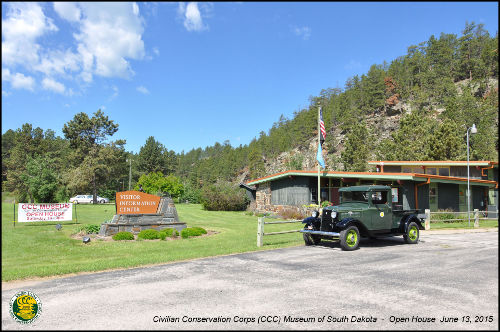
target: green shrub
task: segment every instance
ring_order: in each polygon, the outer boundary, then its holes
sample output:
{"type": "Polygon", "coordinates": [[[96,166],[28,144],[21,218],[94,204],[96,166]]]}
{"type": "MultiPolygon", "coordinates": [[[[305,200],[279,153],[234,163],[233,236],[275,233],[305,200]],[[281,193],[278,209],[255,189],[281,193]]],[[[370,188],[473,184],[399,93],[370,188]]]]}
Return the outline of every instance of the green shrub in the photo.
{"type": "Polygon", "coordinates": [[[100,225],[92,224],[90,225],[86,225],[85,230],[87,234],[90,234],[95,233],[93,234],[98,234],[100,230],[100,225]]]}
{"type": "Polygon", "coordinates": [[[119,232],[112,236],[113,240],[117,241],[122,240],[134,240],[134,236],[131,232],[127,232],[123,231],[125,232],[119,232]]]}
{"type": "Polygon", "coordinates": [[[441,222],[448,223],[461,222],[459,221],[461,220],[453,221],[448,221],[451,219],[462,219],[461,221],[465,221],[468,220],[467,215],[467,213],[463,214],[459,214],[451,213],[451,212],[454,212],[450,209],[445,209],[443,210],[441,209],[437,211],[440,212],[450,212],[450,213],[443,213],[435,214],[431,214],[431,218],[432,222],[441,222]]]}
{"type": "Polygon", "coordinates": [[[173,228],[168,228],[161,230],[159,233],[159,237],[161,240],[165,240],[166,237],[176,237],[178,234],[177,230],[173,228]]]}
{"type": "Polygon", "coordinates": [[[191,228],[186,228],[181,231],[181,234],[182,238],[186,238],[190,237],[199,236],[203,234],[205,234],[208,232],[204,229],[199,227],[193,227],[191,228]]]}
{"type": "Polygon", "coordinates": [[[158,231],[154,229],[145,229],[147,230],[143,230],[138,234],[138,238],[146,240],[152,240],[157,239],[160,237],[158,231]]]}
{"type": "Polygon", "coordinates": [[[151,194],[155,195],[160,192],[161,193],[167,193],[174,199],[180,197],[184,192],[184,185],[181,183],[179,178],[171,174],[171,175],[166,176],[159,172],[153,172],[146,174],[141,175],[139,179],[134,188],[134,190],[139,190],[139,186],[142,185],[145,192],[151,194]]]}
{"type": "Polygon", "coordinates": [[[304,158],[303,155],[299,154],[297,154],[292,156],[291,156],[289,161],[286,164],[287,169],[290,170],[302,170],[302,166],[304,158]]]}
{"type": "Polygon", "coordinates": [[[163,229],[160,233],[165,233],[166,235],[166,237],[176,237],[178,235],[178,231],[176,229],[172,228],[165,228],[167,229],[163,229]]]}
{"type": "Polygon", "coordinates": [[[202,190],[201,202],[204,209],[210,211],[242,211],[246,209],[249,202],[249,200],[245,193],[242,189],[227,183],[220,183],[218,184],[205,186],[202,190]]]}
{"type": "Polygon", "coordinates": [[[321,207],[327,207],[332,205],[334,204],[328,201],[324,201],[322,202],[321,203],[321,207]]]}
{"type": "Polygon", "coordinates": [[[84,225],[78,228],[78,232],[83,232],[86,234],[98,234],[100,230],[100,225],[90,224],[88,225],[84,225]]]}
{"type": "Polygon", "coordinates": [[[201,194],[202,194],[201,190],[194,187],[191,184],[188,183],[184,184],[184,190],[183,194],[179,196],[178,202],[181,203],[187,202],[195,204],[199,204],[201,201],[201,194]]]}
{"type": "Polygon", "coordinates": [[[207,234],[207,232],[204,228],[198,227],[192,227],[192,229],[198,231],[202,233],[200,234],[207,234]]]}
{"type": "Polygon", "coordinates": [[[279,214],[285,219],[290,219],[297,220],[304,219],[304,215],[300,212],[299,212],[294,209],[285,209],[279,214]]]}

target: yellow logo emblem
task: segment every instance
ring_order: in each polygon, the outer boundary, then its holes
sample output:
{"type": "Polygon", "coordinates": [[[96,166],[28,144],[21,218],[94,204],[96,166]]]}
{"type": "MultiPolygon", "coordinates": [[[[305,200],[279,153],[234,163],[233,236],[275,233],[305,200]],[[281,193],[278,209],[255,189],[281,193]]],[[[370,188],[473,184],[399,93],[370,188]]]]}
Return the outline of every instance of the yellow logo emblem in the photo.
{"type": "Polygon", "coordinates": [[[15,294],[12,298],[10,304],[10,313],[14,320],[22,324],[27,324],[31,323],[39,317],[41,313],[42,309],[41,301],[39,299],[35,294],[29,291],[22,291],[15,294]]]}
{"type": "Polygon", "coordinates": [[[380,217],[384,217],[384,212],[380,212],[380,217]]]}

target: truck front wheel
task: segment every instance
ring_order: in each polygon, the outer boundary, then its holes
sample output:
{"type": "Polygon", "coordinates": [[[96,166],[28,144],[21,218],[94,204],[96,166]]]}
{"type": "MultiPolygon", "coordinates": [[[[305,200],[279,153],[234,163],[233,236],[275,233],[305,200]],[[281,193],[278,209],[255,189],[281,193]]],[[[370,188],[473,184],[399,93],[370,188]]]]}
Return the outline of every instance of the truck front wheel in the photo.
{"type": "Polygon", "coordinates": [[[360,239],[360,234],[358,228],[355,226],[351,226],[340,232],[340,245],[343,250],[350,251],[357,249],[359,245],[360,239]]]}
{"type": "Polygon", "coordinates": [[[419,237],[419,230],[418,226],[415,222],[411,222],[408,226],[406,232],[403,236],[406,243],[410,244],[414,244],[418,243],[419,237]]]}

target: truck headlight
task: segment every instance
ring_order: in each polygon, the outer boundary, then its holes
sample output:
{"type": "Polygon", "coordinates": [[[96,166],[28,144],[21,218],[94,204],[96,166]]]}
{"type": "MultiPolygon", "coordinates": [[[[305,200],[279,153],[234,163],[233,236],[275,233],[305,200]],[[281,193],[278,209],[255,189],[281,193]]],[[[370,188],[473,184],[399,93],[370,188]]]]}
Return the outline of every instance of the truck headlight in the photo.
{"type": "Polygon", "coordinates": [[[313,211],[312,213],[312,217],[317,218],[319,214],[318,211],[313,211]]]}
{"type": "Polygon", "coordinates": [[[337,215],[337,212],[336,211],[332,211],[331,216],[332,219],[335,219],[337,215]]]}

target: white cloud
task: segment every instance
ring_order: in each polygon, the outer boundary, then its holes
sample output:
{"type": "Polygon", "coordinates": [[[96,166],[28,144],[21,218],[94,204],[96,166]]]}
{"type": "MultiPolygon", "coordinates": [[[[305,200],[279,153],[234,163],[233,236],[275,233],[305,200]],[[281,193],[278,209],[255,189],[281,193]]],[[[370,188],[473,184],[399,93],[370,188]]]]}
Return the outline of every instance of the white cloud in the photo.
{"type": "Polygon", "coordinates": [[[139,14],[139,9],[138,5],[134,2],[132,3],[133,9],[133,11],[134,15],[138,16],[139,14]]]}
{"type": "Polygon", "coordinates": [[[71,22],[78,22],[80,19],[81,15],[81,11],[76,2],[55,2],[53,3],[54,9],[60,17],[65,19],[71,22]]]}
{"type": "MultiPolygon", "coordinates": [[[[73,38],[70,44],[63,44],[48,34],[60,30],[44,12],[47,4],[11,2],[4,5],[6,14],[2,21],[2,66],[16,73],[9,76],[12,86],[33,90],[36,81],[29,74],[39,75],[44,89],[59,91],[64,87],[64,94],[73,95],[73,90],[64,86],[63,80],[91,83],[95,75],[111,78],[115,77],[128,79],[134,75],[129,59],[140,60],[145,59],[145,49],[142,37],[144,30],[144,22],[141,16],[138,4],[129,2],[100,3],[56,2],[52,5],[57,16],[69,22],[73,38]]],[[[115,91],[114,97],[119,93],[115,91]]]]}
{"type": "Polygon", "coordinates": [[[137,86],[137,91],[138,91],[144,94],[148,94],[150,93],[148,89],[147,88],[143,86],[139,86],[138,88],[137,86]]]}
{"type": "Polygon", "coordinates": [[[117,86],[114,85],[110,88],[113,90],[113,94],[110,96],[108,100],[111,100],[115,98],[119,95],[119,90],[117,86]]]}
{"type": "Polygon", "coordinates": [[[10,92],[3,90],[2,91],[2,96],[8,97],[7,96],[11,95],[11,92],[10,92]]]}
{"type": "Polygon", "coordinates": [[[200,31],[207,30],[208,26],[203,23],[202,16],[198,7],[198,2],[188,2],[187,7],[185,3],[179,3],[178,14],[182,16],[184,20],[184,27],[189,31],[200,31]]]}
{"type": "Polygon", "coordinates": [[[66,90],[65,85],[59,82],[58,82],[51,78],[44,78],[42,81],[42,85],[43,89],[52,91],[57,93],[64,94],[66,90]]]}
{"type": "Polygon", "coordinates": [[[83,69],[82,76],[86,82],[91,80],[91,74],[108,77],[130,78],[134,73],[126,58],[135,59],[143,59],[145,54],[144,45],[142,38],[143,24],[137,7],[134,11],[134,3],[119,3],[80,3],[83,15],[81,20],[80,31],[73,35],[78,43],[78,50],[83,60],[83,69]]]}
{"type": "Polygon", "coordinates": [[[41,46],[35,42],[40,37],[49,32],[59,30],[53,23],[51,19],[45,16],[39,4],[35,3],[29,3],[13,2],[9,4],[6,15],[6,19],[2,19],[2,61],[3,65],[14,65],[19,64],[26,67],[32,66],[38,62],[41,46]]]}
{"type": "Polygon", "coordinates": [[[293,27],[292,30],[295,34],[305,40],[308,40],[311,35],[311,28],[310,28],[306,26],[304,27],[293,27]]]}
{"type": "Polygon", "coordinates": [[[20,73],[15,73],[17,74],[12,75],[11,82],[12,87],[18,89],[24,89],[32,91],[34,90],[35,81],[33,77],[29,76],[25,76],[24,74],[20,73]]]}
{"type": "Polygon", "coordinates": [[[41,56],[40,62],[34,66],[34,69],[43,73],[48,76],[59,75],[64,76],[72,72],[76,72],[80,70],[81,66],[81,57],[69,49],[64,52],[60,50],[51,50],[41,56]]]}
{"type": "Polygon", "coordinates": [[[10,82],[12,87],[16,89],[24,89],[32,91],[34,91],[35,82],[34,78],[30,76],[26,76],[22,73],[18,73],[12,74],[8,68],[2,68],[2,81],[6,81],[10,82]]]}
{"type": "Polygon", "coordinates": [[[7,68],[2,68],[2,81],[9,81],[10,79],[10,70],[7,68]]]}
{"type": "Polygon", "coordinates": [[[160,55],[160,51],[159,51],[158,47],[154,47],[153,50],[153,51],[157,57],[158,56],[160,55]]]}

